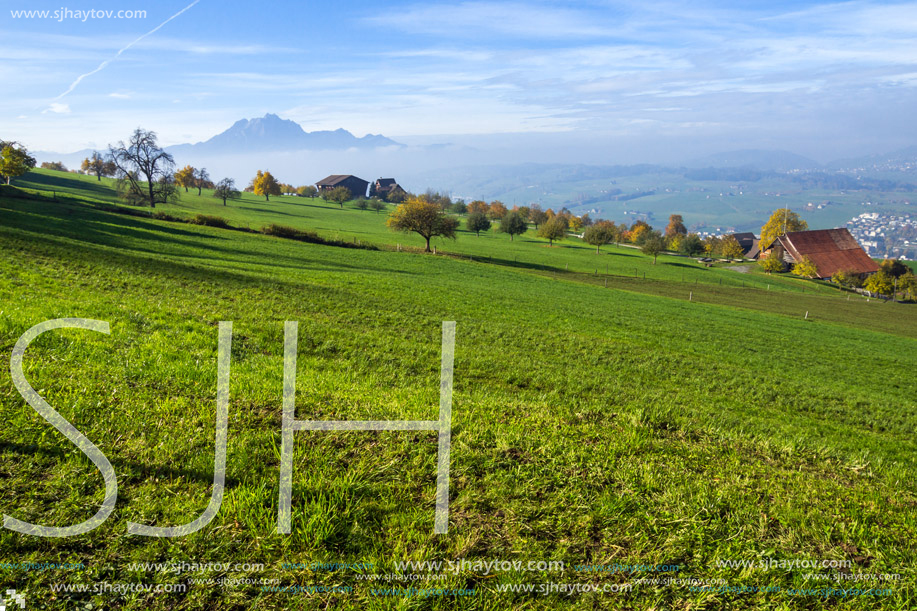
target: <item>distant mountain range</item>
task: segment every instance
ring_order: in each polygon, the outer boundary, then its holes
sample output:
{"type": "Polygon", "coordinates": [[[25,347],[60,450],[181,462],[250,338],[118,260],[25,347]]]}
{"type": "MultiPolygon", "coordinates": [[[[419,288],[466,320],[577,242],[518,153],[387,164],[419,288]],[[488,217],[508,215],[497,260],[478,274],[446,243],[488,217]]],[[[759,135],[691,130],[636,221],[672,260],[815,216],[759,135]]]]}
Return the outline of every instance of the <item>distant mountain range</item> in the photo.
{"type": "Polygon", "coordinates": [[[167,151],[175,156],[190,153],[210,155],[307,150],[329,150],[370,149],[384,147],[401,147],[402,145],[384,136],[371,134],[358,138],[346,130],[322,131],[307,132],[295,121],[283,119],[276,115],[268,113],[264,117],[239,120],[223,132],[205,141],[194,144],[183,144],[166,147],[167,151]]]}
{"type": "Polygon", "coordinates": [[[917,168],[917,146],[911,146],[888,153],[833,161],[825,166],[829,169],[838,170],[870,169],[901,170],[912,170],[917,168]]]}
{"type": "Polygon", "coordinates": [[[720,153],[692,161],[685,164],[688,168],[749,168],[762,171],[786,172],[792,170],[812,170],[821,168],[821,164],[813,160],[791,152],[782,150],[769,150],[747,149],[720,153]]]}
{"type": "MultiPolygon", "coordinates": [[[[226,155],[242,155],[252,152],[262,153],[269,152],[371,150],[379,148],[396,147],[400,148],[404,145],[381,135],[369,134],[359,138],[344,129],[307,132],[295,121],[283,119],[275,114],[268,113],[264,117],[239,120],[226,130],[205,141],[194,144],[181,144],[165,147],[165,150],[181,161],[186,155],[212,157],[226,155]]],[[[39,161],[61,161],[68,167],[79,167],[82,160],[92,154],[93,149],[85,149],[70,153],[63,153],[35,150],[34,154],[39,161]]],[[[103,148],[98,152],[105,153],[108,148],[103,148]]]]}

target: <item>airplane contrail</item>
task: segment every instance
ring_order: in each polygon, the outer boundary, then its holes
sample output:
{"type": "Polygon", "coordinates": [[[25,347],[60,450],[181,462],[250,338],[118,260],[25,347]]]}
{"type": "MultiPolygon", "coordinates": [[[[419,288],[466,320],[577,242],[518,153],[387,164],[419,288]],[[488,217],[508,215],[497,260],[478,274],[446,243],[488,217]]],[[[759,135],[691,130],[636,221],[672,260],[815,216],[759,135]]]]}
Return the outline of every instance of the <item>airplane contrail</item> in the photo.
{"type": "Polygon", "coordinates": [[[87,77],[99,72],[116,59],[124,52],[129,49],[137,43],[160,29],[174,19],[190,9],[201,0],[194,0],[192,3],[170,17],[159,25],[122,48],[111,58],[102,62],[97,68],[87,73],[80,75],[70,86],[67,90],[53,99],[59,100],[73,91],[81,81],[87,77]]]}

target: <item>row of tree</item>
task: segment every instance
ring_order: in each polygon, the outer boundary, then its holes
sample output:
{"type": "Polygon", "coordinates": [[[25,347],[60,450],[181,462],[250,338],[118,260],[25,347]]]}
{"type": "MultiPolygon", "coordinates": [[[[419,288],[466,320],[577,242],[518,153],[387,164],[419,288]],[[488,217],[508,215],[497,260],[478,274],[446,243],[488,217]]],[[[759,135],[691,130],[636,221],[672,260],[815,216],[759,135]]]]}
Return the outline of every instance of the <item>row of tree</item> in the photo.
{"type": "Polygon", "coordinates": [[[865,279],[858,272],[849,270],[840,270],[833,274],[831,280],[835,283],[845,287],[855,289],[862,288],[872,293],[891,296],[903,293],[906,299],[917,300],[917,278],[912,269],[899,260],[887,259],[880,263],[878,272],[865,279]]]}

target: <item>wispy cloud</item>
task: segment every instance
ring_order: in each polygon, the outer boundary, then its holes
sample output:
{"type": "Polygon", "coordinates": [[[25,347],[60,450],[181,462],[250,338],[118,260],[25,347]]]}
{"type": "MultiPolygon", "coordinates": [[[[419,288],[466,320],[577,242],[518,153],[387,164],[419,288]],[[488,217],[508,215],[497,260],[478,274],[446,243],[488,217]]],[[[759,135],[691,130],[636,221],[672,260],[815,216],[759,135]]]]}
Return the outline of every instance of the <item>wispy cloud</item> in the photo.
{"type": "Polygon", "coordinates": [[[111,58],[104,61],[95,69],[87,73],[81,75],[72,83],[68,89],[54,99],[61,99],[73,91],[79,84],[83,80],[88,77],[101,71],[113,61],[122,55],[126,51],[147,37],[156,32],[170,22],[196,5],[201,0],[194,0],[192,3],[176,13],[154,28],[118,50],[116,54],[111,58]]]}
{"type": "Polygon", "coordinates": [[[590,19],[583,11],[550,6],[540,6],[535,3],[470,1],[456,4],[418,4],[399,10],[388,10],[384,13],[367,19],[371,25],[396,28],[408,32],[460,38],[475,37],[481,33],[553,39],[575,37],[592,37],[612,36],[617,33],[615,29],[590,19]]]}

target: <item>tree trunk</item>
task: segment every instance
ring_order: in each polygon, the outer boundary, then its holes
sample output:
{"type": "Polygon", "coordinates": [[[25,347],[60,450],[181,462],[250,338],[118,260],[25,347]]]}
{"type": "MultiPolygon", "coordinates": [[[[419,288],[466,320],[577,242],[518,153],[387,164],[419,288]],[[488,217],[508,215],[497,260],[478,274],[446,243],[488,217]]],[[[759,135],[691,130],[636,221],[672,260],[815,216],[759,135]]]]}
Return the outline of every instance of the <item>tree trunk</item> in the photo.
{"type": "Polygon", "coordinates": [[[201,196],[201,193],[202,187],[199,186],[199,190],[198,195],[201,196]]]}
{"type": "Polygon", "coordinates": [[[430,237],[426,237],[426,247],[425,252],[431,252],[430,243],[430,237]]]}
{"type": "Polygon", "coordinates": [[[97,174],[97,179],[100,183],[101,179],[101,174],[97,174]]]}
{"type": "Polygon", "coordinates": [[[267,201],[269,201],[269,194],[265,194],[266,200],[267,201]]]}
{"type": "Polygon", "coordinates": [[[597,245],[596,253],[597,255],[600,254],[600,250],[599,252],[600,246],[597,245]]]}

